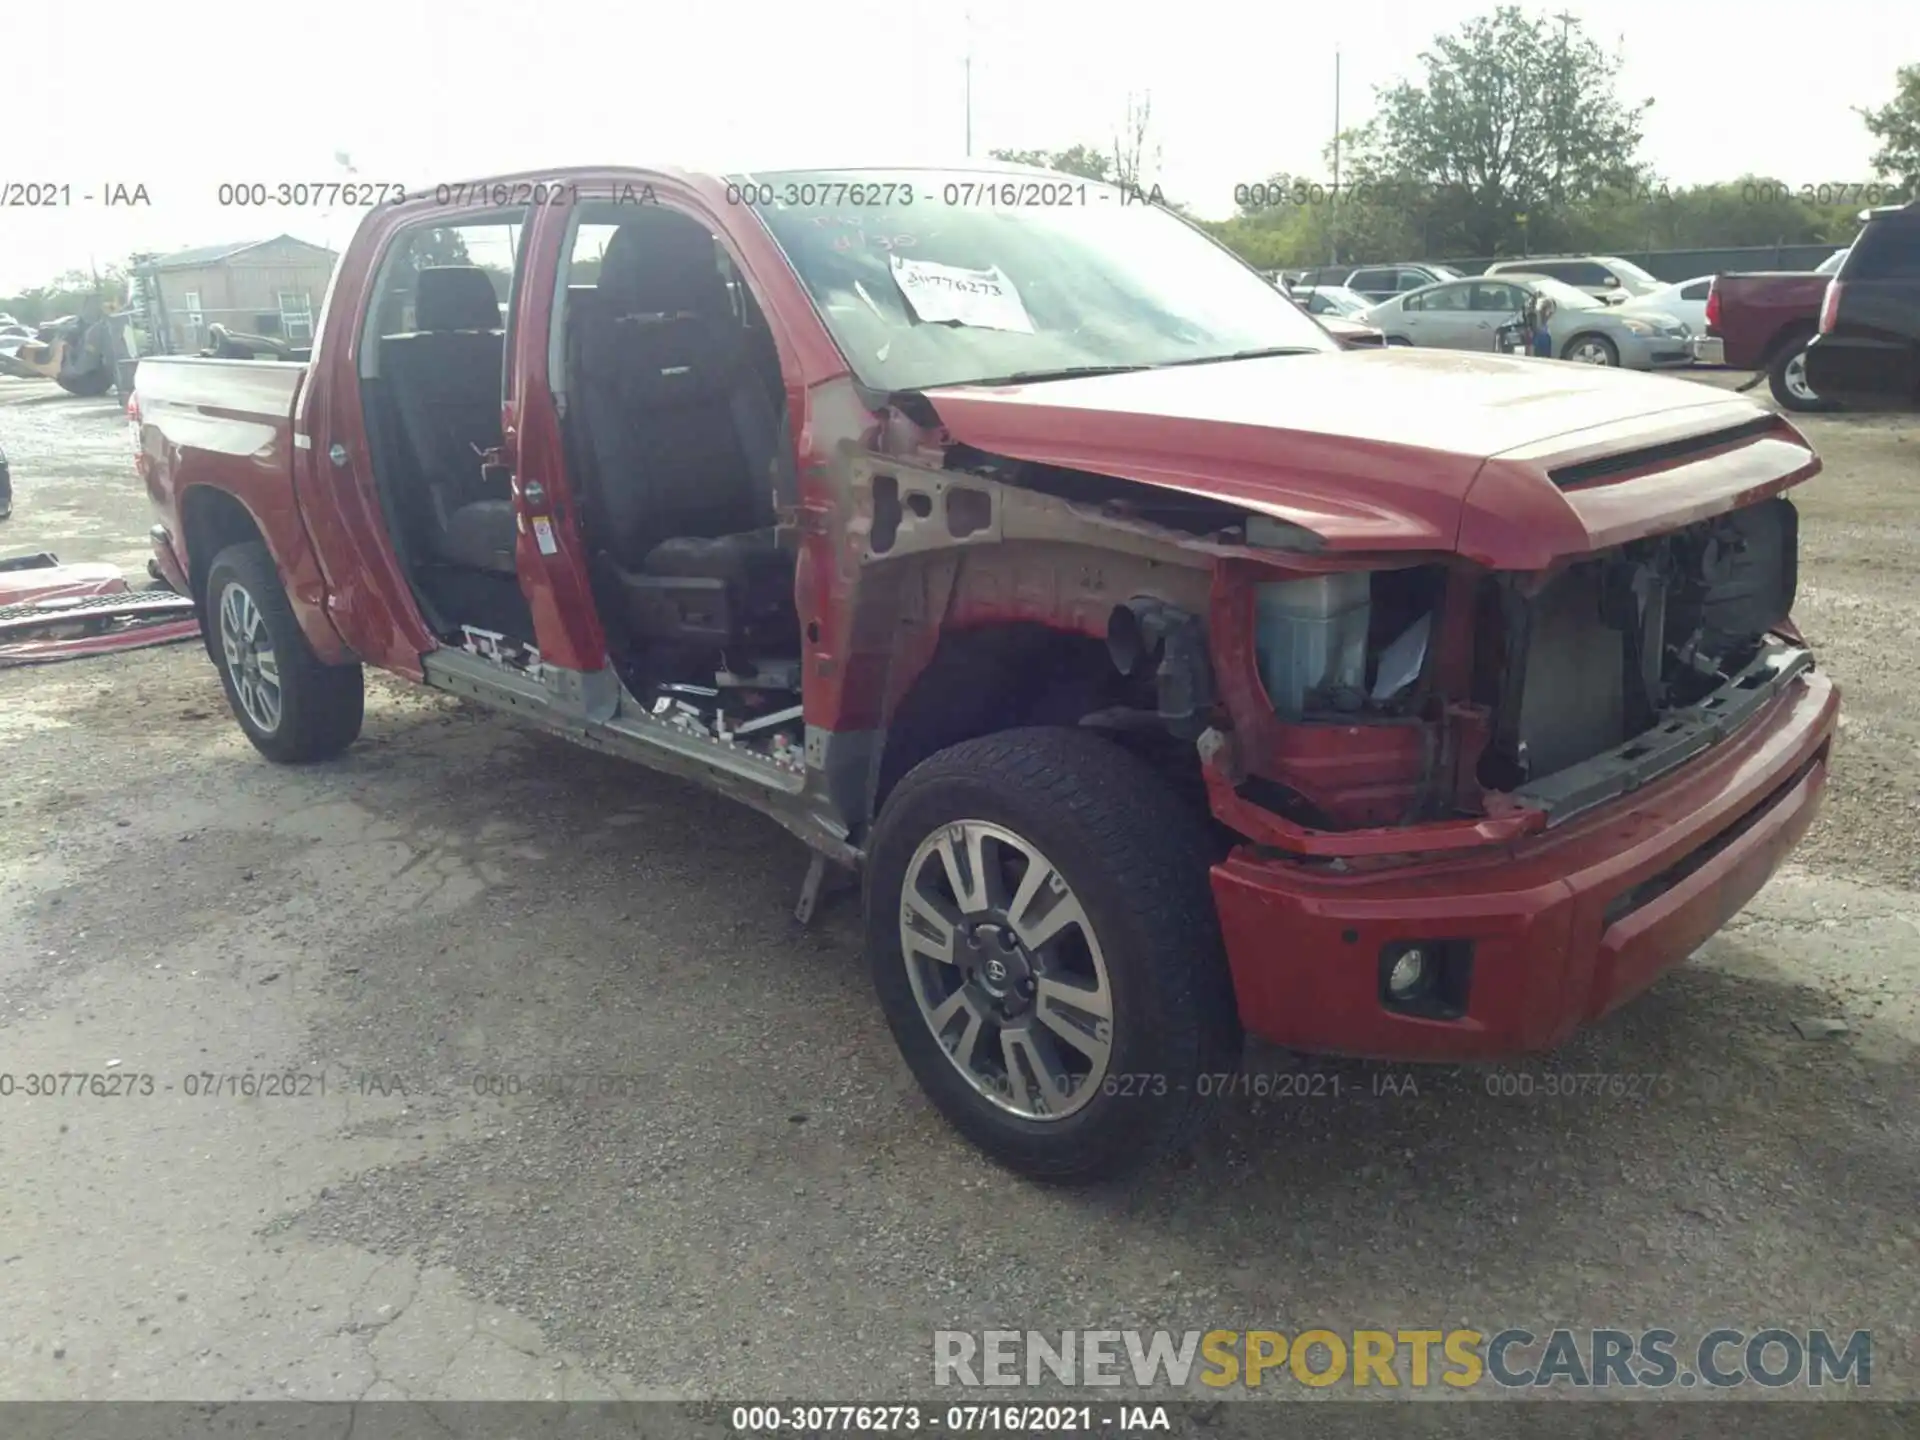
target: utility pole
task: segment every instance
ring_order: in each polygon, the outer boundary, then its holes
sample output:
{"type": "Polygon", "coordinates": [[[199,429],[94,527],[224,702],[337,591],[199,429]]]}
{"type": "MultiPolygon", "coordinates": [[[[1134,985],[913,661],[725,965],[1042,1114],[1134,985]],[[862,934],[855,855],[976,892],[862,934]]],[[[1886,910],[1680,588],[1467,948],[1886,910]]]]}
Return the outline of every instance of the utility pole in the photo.
{"type": "Polygon", "coordinates": [[[1328,263],[1335,266],[1338,262],[1339,202],[1341,167],[1341,51],[1336,43],[1335,56],[1333,159],[1333,186],[1328,263]]]}
{"type": "Polygon", "coordinates": [[[972,151],[971,94],[971,74],[973,35],[970,9],[963,13],[966,32],[966,51],[964,60],[965,108],[965,151],[967,158],[971,158],[972,151]]]}

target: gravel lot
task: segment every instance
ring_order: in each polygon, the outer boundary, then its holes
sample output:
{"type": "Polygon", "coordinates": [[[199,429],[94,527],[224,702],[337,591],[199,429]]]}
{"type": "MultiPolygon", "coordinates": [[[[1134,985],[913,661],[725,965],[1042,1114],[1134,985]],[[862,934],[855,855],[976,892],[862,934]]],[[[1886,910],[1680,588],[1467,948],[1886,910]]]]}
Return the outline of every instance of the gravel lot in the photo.
{"type": "MultiPolygon", "coordinates": [[[[1686,967],[1562,1054],[1517,1068],[1665,1076],[1650,1097],[1572,1101],[1490,1095],[1484,1071],[1330,1064],[1255,1051],[1256,1072],[1315,1064],[1340,1080],[1339,1098],[1239,1103],[1195,1157],[1125,1187],[1065,1195],[1023,1185],[974,1156],[919,1099],[872,1002],[847,901],[801,932],[790,918],[806,855],[771,823],[684,786],[395,683],[373,685],[364,740],[340,761],[306,771],[271,768],[245,744],[197,645],[0,674],[0,1072],[115,1070],[156,1077],[153,1095],[0,1102],[0,1399],[931,1397],[935,1328],[1650,1327],[1817,1325],[1874,1331],[1877,1394],[1920,1396],[1920,1065],[1920,424],[1812,417],[1827,473],[1804,491],[1800,621],[1847,695],[1844,743],[1824,819],[1794,865],[1686,967]],[[188,1075],[325,1074],[326,1094],[188,1096],[188,1075]],[[625,1094],[487,1095],[490,1079],[552,1073],[616,1075],[625,1094]],[[1808,1042],[1792,1020],[1842,1018],[1846,1034],[1808,1042]]],[[[142,570],[147,513],[116,408],[0,379],[0,432],[13,459],[17,502],[0,554],[37,548],[142,570]]],[[[1849,1406],[1824,1433],[1866,1433],[1868,1406],[1849,1406]]]]}

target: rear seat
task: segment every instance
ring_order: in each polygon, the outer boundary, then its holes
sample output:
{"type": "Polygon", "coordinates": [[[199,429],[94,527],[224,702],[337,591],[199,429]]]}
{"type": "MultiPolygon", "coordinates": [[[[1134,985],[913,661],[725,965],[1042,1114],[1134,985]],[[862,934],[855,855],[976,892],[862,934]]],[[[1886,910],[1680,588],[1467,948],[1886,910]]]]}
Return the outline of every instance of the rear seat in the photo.
{"type": "Polygon", "coordinates": [[[416,332],[382,340],[381,366],[415,470],[431,502],[426,543],[434,558],[452,564],[507,573],[514,572],[515,513],[505,482],[489,486],[483,480],[480,453],[502,444],[500,417],[504,343],[496,294],[486,271],[472,265],[424,268],[418,275],[415,303],[416,332]]]}

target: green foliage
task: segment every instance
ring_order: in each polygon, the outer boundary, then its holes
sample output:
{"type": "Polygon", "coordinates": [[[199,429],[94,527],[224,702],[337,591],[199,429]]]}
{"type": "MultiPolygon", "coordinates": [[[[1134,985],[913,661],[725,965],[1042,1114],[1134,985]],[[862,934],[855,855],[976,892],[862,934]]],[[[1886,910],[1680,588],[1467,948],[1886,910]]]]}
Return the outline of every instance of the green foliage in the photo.
{"type": "Polygon", "coordinates": [[[91,271],[68,270],[46,285],[30,287],[15,295],[0,297],[0,313],[8,313],[29,326],[80,312],[88,301],[98,298],[108,310],[115,310],[124,305],[127,293],[127,280],[120,266],[109,263],[96,277],[91,271]]]}
{"type": "Polygon", "coordinates": [[[1380,92],[1376,117],[1353,135],[1352,176],[1361,192],[1393,192],[1419,208],[1422,228],[1440,244],[1489,255],[1507,248],[1566,249],[1565,221],[1577,206],[1604,191],[1634,186],[1645,179],[1638,157],[1644,111],[1654,102],[1625,106],[1614,93],[1621,61],[1587,36],[1574,18],[1529,17],[1516,6],[1503,6],[1439,38],[1421,56],[1422,82],[1403,81],[1380,92]]]}
{"type": "Polygon", "coordinates": [[[435,228],[415,240],[410,248],[410,255],[416,269],[445,266],[460,266],[472,263],[463,237],[457,229],[435,228]]]}
{"type": "MultiPolygon", "coordinates": [[[[1639,159],[1642,116],[1652,100],[1628,107],[1614,93],[1621,61],[1590,40],[1573,17],[1529,18],[1513,6],[1503,6],[1440,38],[1421,57],[1423,78],[1381,91],[1377,114],[1339,138],[1341,186],[1283,173],[1239,190],[1236,215],[1206,227],[1260,269],[1283,269],[1328,263],[1560,253],[1635,253],[1647,250],[1850,243],[1858,210],[1878,198],[1858,189],[1814,186],[1793,190],[1772,177],[1755,176],[1695,187],[1670,187],[1639,159]]],[[[1882,175],[1920,172],[1920,65],[1900,71],[1900,94],[1885,109],[1862,115],[1883,144],[1882,175]]]]}
{"type": "Polygon", "coordinates": [[[996,149],[989,152],[992,158],[1005,162],[1038,167],[1095,181],[1106,181],[1112,178],[1112,157],[1103,150],[1083,144],[1077,144],[1060,151],[996,149]]]}
{"type": "Polygon", "coordinates": [[[1896,184],[1904,198],[1920,198],[1920,63],[1902,66],[1896,73],[1896,92],[1893,99],[1879,109],[1859,111],[1869,131],[1881,145],[1872,160],[1878,177],[1896,184]]]}

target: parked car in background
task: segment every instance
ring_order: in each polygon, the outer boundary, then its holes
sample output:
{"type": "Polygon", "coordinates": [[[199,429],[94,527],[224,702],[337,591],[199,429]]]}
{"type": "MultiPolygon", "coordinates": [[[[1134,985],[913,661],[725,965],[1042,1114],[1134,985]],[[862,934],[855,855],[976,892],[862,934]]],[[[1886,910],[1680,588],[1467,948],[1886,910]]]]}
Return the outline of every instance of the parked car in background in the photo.
{"type": "MultiPolygon", "coordinates": [[[[1016,1171],[1058,1181],[1114,1174],[1184,1143],[1230,1087],[1246,1031],[1284,1048],[1462,1063],[1554,1047],[1681,962],[1761,888],[1815,818],[1840,702],[1791,622],[1797,531],[1790,492],[1822,464],[1788,421],[1743,398],[1646,378],[1416,352],[1352,354],[1231,254],[1154,208],[951,205],[925,224],[932,199],[1017,170],[703,175],[668,168],[531,173],[453,190],[546,199],[479,210],[440,187],[367,212],[340,263],[310,360],[144,359],[130,408],[160,571],[205,617],[207,652],[242,732],[271,761],[308,762],[344,752],[363,724],[363,662],[710,788],[767,814],[815,851],[798,911],[809,916],[828,863],[864,871],[864,944],[880,1006],[910,1070],[957,1129],[1016,1171]],[[500,330],[489,271],[443,263],[450,233],[473,255],[512,236],[512,324],[500,330]],[[884,200],[849,218],[831,198],[857,184],[884,200]],[[848,236],[918,234],[911,260],[848,236]],[[745,188],[806,203],[729,204],[745,188]]],[[[551,835],[578,862],[644,836],[551,835]]]]}
{"type": "Polygon", "coordinates": [[[1849,248],[1841,248],[1815,268],[1814,274],[1831,276],[1837,273],[1845,262],[1849,252],[1849,248]]]}
{"type": "Polygon", "coordinates": [[[1805,365],[1808,387],[1826,399],[1854,409],[1920,409],[1920,202],[1868,212],[1867,223],[1827,286],[1818,325],[1819,333],[1806,350],[1805,365]]]}
{"type": "Polygon", "coordinates": [[[1498,261],[1489,265],[1484,273],[1488,275],[1519,273],[1544,276],[1581,290],[1593,297],[1612,303],[1621,303],[1650,295],[1664,288],[1664,284],[1645,270],[1617,257],[1591,256],[1587,257],[1538,257],[1498,261]]]}
{"type": "Polygon", "coordinates": [[[1325,330],[1346,348],[1381,348],[1386,344],[1384,333],[1358,319],[1331,314],[1323,314],[1315,317],[1325,330]]]}
{"type": "Polygon", "coordinates": [[[1804,354],[1815,333],[1830,277],[1813,272],[1754,272],[1717,275],[1710,288],[1706,311],[1708,343],[1695,348],[1702,360],[1740,369],[1766,372],[1773,397],[1783,408],[1798,412],[1815,412],[1833,408],[1808,384],[1804,354]]]}
{"type": "Polygon", "coordinates": [[[1348,317],[1356,317],[1364,313],[1372,303],[1358,293],[1341,286],[1298,286],[1290,292],[1309,314],[1320,316],[1332,315],[1348,317]]]}
{"type": "Polygon", "coordinates": [[[1653,311],[1671,315],[1683,322],[1693,337],[1706,335],[1706,304],[1714,276],[1708,275],[1668,285],[1625,302],[1621,308],[1629,313],[1653,311]]]}
{"type": "Polygon", "coordinates": [[[1356,267],[1348,265],[1324,267],[1306,271],[1294,282],[1295,286],[1347,288],[1362,296],[1370,304],[1438,282],[1461,278],[1460,272],[1444,264],[1422,262],[1418,263],[1401,263],[1356,267]]]}
{"type": "Polygon", "coordinates": [[[1502,329],[1518,324],[1529,293],[1554,301],[1555,311],[1547,325],[1555,357],[1589,364],[1648,370],[1692,364],[1691,336],[1678,318],[1658,313],[1627,313],[1550,277],[1504,274],[1449,282],[1383,302],[1367,311],[1363,321],[1382,330],[1389,343],[1496,352],[1502,329]]]}

